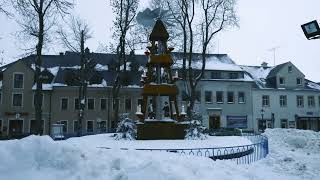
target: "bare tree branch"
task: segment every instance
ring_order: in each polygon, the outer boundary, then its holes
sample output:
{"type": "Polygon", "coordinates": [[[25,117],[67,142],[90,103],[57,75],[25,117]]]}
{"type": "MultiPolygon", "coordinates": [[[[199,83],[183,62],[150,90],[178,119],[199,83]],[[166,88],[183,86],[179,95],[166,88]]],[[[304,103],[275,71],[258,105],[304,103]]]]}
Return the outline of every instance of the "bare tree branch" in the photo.
{"type": "Polygon", "coordinates": [[[45,43],[49,41],[49,31],[53,26],[57,24],[57,16],[68,12],[66,11],[74,5],[68,0],[20,0],[11,0],[12,5],[15,10],[17,15],[16,20],[21,27],[21,31],[20,33],[26,37],[31,37],[31,40],[34,40],[36,45],[29,49],[36,49],[35,66],[35,80],[36,84],[35,101],[35,116],[37,129],[35,134],[42,134],[41,129],[42,113],[42,109],[41,105],[42,101],[42,81],[40,77],[41,73],[42,59],[42,53],[45,43]]]}

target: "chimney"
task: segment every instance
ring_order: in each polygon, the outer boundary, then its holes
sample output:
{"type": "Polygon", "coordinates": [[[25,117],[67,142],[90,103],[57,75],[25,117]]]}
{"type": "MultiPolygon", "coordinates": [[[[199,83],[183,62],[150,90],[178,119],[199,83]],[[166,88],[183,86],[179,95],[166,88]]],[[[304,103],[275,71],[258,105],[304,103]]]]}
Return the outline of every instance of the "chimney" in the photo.
{"type": "Polygon", "coordinates": [[[60,52],[59,55],[62,56],[65,54],[62,52],[60,52]]]}
{"type": "Polygon", "coordinates": [[[261,67],[265,68],[263,69],[268,68],[268,63],[264,62],[262,62],[261,67]]]}

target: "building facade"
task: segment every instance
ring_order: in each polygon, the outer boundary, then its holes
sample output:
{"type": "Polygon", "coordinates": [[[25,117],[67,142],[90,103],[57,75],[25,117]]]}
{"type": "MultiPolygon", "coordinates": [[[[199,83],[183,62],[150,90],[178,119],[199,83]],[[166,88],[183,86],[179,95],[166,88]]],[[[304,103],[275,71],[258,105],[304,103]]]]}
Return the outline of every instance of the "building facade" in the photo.
{"type": "MultiPolygon", "coordinates": [[[[206,70],[204,75],[200,81],[197,90],[197,98],[195,110],[203,115],[203,125],[210,129],[223,127],[236,128],[252,131],[262,131],[266,128],[292,128],[320,130],[320,85],[306,79],[304,74],[290,62],[271,67],[266,64],[259,66],[239,66],[231,58],[224,54],[213,54],[207,56],[206,70]]],[[[77,53],[66,52],[65,54],[43,56],[43,63],[42,76],[44,77],[42,105],[43,129],[43,134],[50,134],[52,124],[63,124],[63,130],[65,134],[75,135],[76,131],[78,115],[78,85],[71,73],[79,69],[80,59],[77,53]]],[[[35,90],[34,75],[34,56],[32,55],[7,65],[0,67],[0,136],[14,136],[24,134],[31,134],[35,132],[34,95],[35,90]]],[[[105,54],[91,53],[92,58],[95,62],[95,75],[88,87],[85,115],[82,130],[87,134],[113,131],[117,124],[113,121],[112,88],[115,75],[116,56],[111,54],[105,54]]],[[[127,84],[121,89],[119,98],[120,104],[120,113],[127,113],[134,118],[137,107],[142,101],[140,79],[148,59],[143,55],[133,55],[128,62],[128,70],[126,74],[127,84]]],[[[179,105],[187,107],[186,101],[188,85],[182,81],[178,81],[179,93],[179,105]]],[[[176,63],[174,69],[179,70],[181,63],[181,55],[174,52],[173,57],[176,63]]],[[[199,55],[195,54],[195,68],[199,67],[199,55]]]]}

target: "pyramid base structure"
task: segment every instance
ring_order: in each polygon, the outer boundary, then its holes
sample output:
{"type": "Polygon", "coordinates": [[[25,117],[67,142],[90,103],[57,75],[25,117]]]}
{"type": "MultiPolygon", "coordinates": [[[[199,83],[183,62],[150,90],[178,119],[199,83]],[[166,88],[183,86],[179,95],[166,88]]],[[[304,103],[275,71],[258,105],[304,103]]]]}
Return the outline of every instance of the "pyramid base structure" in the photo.
{"type": "Polygon", "coordinates": [[[184,139],[185,137],[185,129],[189,126],[185,123],[179,123],[173,120],[146,120],[142,123],[138,123],[137,126],[137,139],[140,140],[167,140],[180,139],[184,139]]]}

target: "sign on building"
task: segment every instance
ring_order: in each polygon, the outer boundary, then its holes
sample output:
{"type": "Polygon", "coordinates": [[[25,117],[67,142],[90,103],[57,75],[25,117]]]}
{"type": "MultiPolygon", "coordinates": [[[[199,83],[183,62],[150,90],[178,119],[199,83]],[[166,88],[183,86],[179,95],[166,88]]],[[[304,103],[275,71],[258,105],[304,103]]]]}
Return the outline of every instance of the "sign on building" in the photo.
{"type": "Polygon", "coordinates": [[[227,127],[230,128],[247,128],[247,116],[227,116],[227,127]]]}

